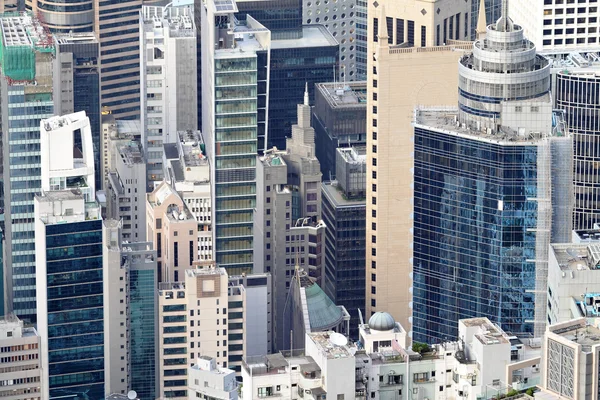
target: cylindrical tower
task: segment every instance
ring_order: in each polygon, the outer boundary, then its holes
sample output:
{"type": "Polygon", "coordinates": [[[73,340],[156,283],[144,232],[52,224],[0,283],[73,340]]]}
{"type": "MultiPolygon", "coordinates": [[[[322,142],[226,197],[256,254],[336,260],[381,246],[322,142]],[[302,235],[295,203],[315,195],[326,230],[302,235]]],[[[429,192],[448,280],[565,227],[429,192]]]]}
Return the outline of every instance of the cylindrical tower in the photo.
{"type": "Polygon", "coordinates": [[[39,17],[52,32],[60,33],[79,32],[89,32],[93,31],[94,15],[93,4],[93,0],[25,0],[26,8],[36,13],[39,17]]]}
{"type": "Polygon", "coordinates": [[[523,29],[504,14],[497,22],[488,26],[486,36],[477,40],[473,45],[473,52],[462,57],[459,62],[459,121],[474,129],[483,129],[490,128],[495,131],[502,125],[501,116],[502,102],[533,99],[540,97],[548,93],[550,88],[550,65],[548,59],[536,54],[535,45],[524,37],[523,29]]]}

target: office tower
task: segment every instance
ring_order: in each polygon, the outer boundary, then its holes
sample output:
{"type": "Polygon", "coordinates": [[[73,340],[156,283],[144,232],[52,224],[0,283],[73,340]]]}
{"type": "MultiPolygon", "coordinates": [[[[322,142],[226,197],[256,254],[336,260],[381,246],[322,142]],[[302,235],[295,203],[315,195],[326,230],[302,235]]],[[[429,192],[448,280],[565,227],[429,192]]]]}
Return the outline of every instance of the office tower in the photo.
{"type": "Polygon", "coordinates": [[[35,289],[33,282],[35,275],[35,260],[33,222],[33,198],[41,190],[39,145],[40,135],[40,120],[53,116],[53,96],[52,63],[54,49],[51,36],[42,27],[40,22],[27,13],[20,13],[0,16],[2,31],[1,49],[3,56],[0,62],[2,73],[0,81],[1,89],[1,98],[4,183],[5,205],[4,213],[5,219],[5,283],[7,290],[7,311],[12,311],[21,318],[35,320],[35,289]]]}
{"type": "Polygon", "coordinates": [[[109,143],[109,149],[111,165],[107,177],[108,182],[105,186],[107,201],[107,207],[106,218],[123,221],[122,233],[123,240],[137,242],[146,240],[146,165],[142,149],[139,142],[126,137],[120,138],[112,137],[109,143]]]}
{"type": "MultiPolygon", "coordinates": [[[[358,66],[357,65],[358,42],[357,23],[358,17],[356,7],[357,0],[345,2],[332,2],[303,0],[303,20],[306,25],[315,24],[324,26],[332,35],[340,45],[339,50],[339,75],[335,74],[342,80],[353,81],[357,79],[358,66]]],[[[363,38],[366,42],[366,30],[363,38]]],[[[364,65],[363,70],[367,67],[364,65]]],[[[366,53],[366,45],[364,49],[366,53]]]]}
{"type": "Polygon", "coordinates": [[[254,268],[252,234],[256,193],[256,157],[259,136],[264,136],[265,110],[256,111],[268,104],[268,87],[267,82],[268,70],[267,53],[270,46],[270,32],[249,16],[244,24],[235,25],[234,16],[237,6],[234,0],[218,6],[216,1],[210,0],[200,7],[202,38],[202,130],[211,167],[211,177],[215,190],[212,196],[215,243],[213,247],[215,261],[232,274],[263,270],[260,264],[254,268]]]}
{"type": "Polygon", "coordinates": [[[185,269],[190,268],[197,259],[198,233],[198,224],[181,197],[167,182],[162,182],[153,192],[148,194],[146,198],[146,214],[147,228],[146,233],[148,241],[153,243],[157,253],[158,282],[178,282],[183,279],[185,269]]]}
{"type": "MultiPolygon", "coordinates": [[[[61,89],[54,92],[54,110],[56,115],[62,115],[71,114],[75,112],[84,111],[89,119],[92,132],[96,188],[100,189],[102,185],[101,180],[101,118],[100,95],[100,69],[99,64],[100,56],[99,43],[95,34],[91,33],[54,34],[54,40],[56,51],[56,57],[54,61],[54,82],[60,82],[61,89]]],[[[81,146],[80,142],[76,141],[75,146],[81,146]]]]}
{"type": "Polygon", "coordinates": [[[501,16],[501,10],[502,0],[471,0],[472,6],[470,15],[469,15],[471,27],[471,40],[476,40],[476,33],[478,24],[484,23],[484,25],[487,25],[486,21],[495,21],[501,16]],[[482,15],[482,9],[484,13],[482,15]]]}
{"type": "Polygon", "coordinates": [[[563,49],[574,50],[597,46],[600,23],[597,16],[598,6],[594,1],[569,2],[527,1],[511,1],[508,6],[510,17],[520,23],[526,35],[539,50],[558,50],[563,49]]]}
{"type": "Polygon", "coordinates": [[[455,323],[459,319],[482,315],[491,316],[503,329],[519,334],[542,335],[546,324],[548,243],[571,239],[571,223],[572,140],[568,135],[560,113],[553,113],[550,92],[550,62],[536,53],[534,46],[524,38],[522,29],[504,13],[496,23],[488,26],[486,36],[474,42],[474,53],[463,56],[459,61],[458,112],[441,111],[429,107],[415,110],[414,219],[414,295],[413,320],[415,340],[429,342],[437,338],[457,338],[455,323]]]}
{"type": "Polygon", "coordinates": [[[339,174],[337,181],[322,182],[322,217],[327,228],[325,232],[325,272],[323,280],[323,289],[335,304],[346,307],[351,317],[349,336],[354,339],[358,337],[359,311],[364,314],[365,300],[365,237],[366,217],[365,213],[366,173],[366,148],[351,147],[337,149],[339,174]]]}
{"type": "Polygon", "coordinates": [[[105,376],[106,392],[126,394],[134,388],[141,399],[157,397],[158,339],[158,320],[156,254],[150,242],[138,242],[122,241],[122,221],[108,219],[104,221],[102,255],[103,259],[104,315],[105,347],[110,350],[105,352],[105,365],[109,366],[105,376]]]}
{"type": "Polygon", "coordinates": [[[303,4],[302,0],[271,0],[267,1],[245,0],[241,0],[236,3],[238,10],[235,15],[238,20],[243,23],[249,14],[254,19],[271,31],[277,31],[293,29],[297,29],[303,24],[302,20],[303,4]]]}
{"type": "MultiPolygon", "coordinates": [[[[240,372],[242,358],[246,355],[248,342],[260,340],[267,342],[267,337],[250,337],[256,330],[246,330],[245,326],[257,323],[264,323],[268,317],[266,303],[261,303],[246,293],[243,286],[228,287],[229,283],[226,271],[210,263],[197,265],[185,271],[185,280],[181,282],[159,284],[159,352],[161,360],[160,371],[160,397],[186,397],[185,388],[188,384],[185,375],[188,369],[199,357],[206,356],[214,358],[219,366],[240,372]],[[250,317],[256,317],[257,321],[252,321],[250,317]]],[[[261,293],[264,300],[268,300],[268,287],[262,286],[261,293]]],[[[258,279],[268,277],[264,275],[258,279]]]]}
{"type": "Polygon", "coordinates": [[[286,302],[284,329],[290,332],[290,343],[286,343],[285,348],[292,350],[305,348],[305,337],[307,333],[318,332],[334,331],[348,337],[350,316],[344,306],[336,305],[314,280],[310,278],[304,270],[297,266],[291,281],[289,296],[286,302]]]}
{"type": "Polygon", "coordinates": [[[218,400],[238,400],[238,384],[234,370],[217,366],[215,358],[205,356],[199,356],[194,365],[188,368],[189,383],[188,394],[188,398],[208,398],[218,400]]]}
{"type": "Polygon", "coordinates": [[[198,126],[197,111],[196,29],[193,17],[193,8],[189,6],[177,7],[171,4],[167,6],[143,6],[140,15],[141,89],[141,117],[143,137],[143,145],[147,159],[147,170],[149,187],[158,184],[163,178],[163,144],[174,143],[178,140],[177,132],[184,130],[196,130],[198,126]]]}
{"type": "Polygon", "coordinates": [[[25,6],[27,10],[32,12],[37,15],[52,32],[59,33],[82,32],[91,32],[93,28],[94,17],[93,0],[78,0],[74,1],[64,0],[55,1],[43,0],[25,0],[25,6]]]}
{"type": "Polygon", "coordinates": [[[51,191],[35,198],[36,287],[37,291],[38,329],[42,340],[41,344],[42,354],[46,355],[42,360],[43,382],[48,382],[44,398],[53,398],[86,396],[99,399],[104,397],[105,381],[105,349],[103,283],[102,225],[97,204],[86,200],[82,192],[76,189],[51,191]]]}
{"type": "MultiPolygon", "coordinates": [[[[413,178],[412,173],[414,148],[412,122],[415,105],[457,104],[458,68],[457,59],[463,50],[470,50],[472,46],[462,45],[428,48],[393,48],[389,46],[390,32],[382,23],[380,31],[369,29],[367,97],[367,168],[366,235],[368,246],[366,250],[366,263],[367,301],[365,306],[367,318],[375,311],[387,311],[410,332],[412,272],[413,178]]],[[[418,47],[423,41],[428,47],[436,43],[434,32],[449,24],[449,18],[461,13],[461,22],[470,5],[464,2],[448,0],[425,4],[420,1],[377,1],[378,7],[369,2],[369,26],[384,19],[400,30],[391,32],[400,38],[392,43],[413,42],[418,47]]],[[[469,37],[460,33],[459,39],[469,37]]]]}
{"type": "Polygon", "coordinates": [[[595,373],[590,374],[589,370],[594,368],[598,363],[600,344],[600,320],[596,318],[580,318],[548,326],[542,342],[542,379],[539,387],[542,389],[540,395],[550,399],[592,399],[597,398],[597,386],[598,379],[595,373]]]}
{"type": "Polygon", "coordinates": [[[2,350],[0,379],[3,383],[0,396],[7,397],[17,400],[39,400],[43,398],[42,387],[46,382],[42,382],[41,355],[40,345],[41,340],[40,336],[34,327],[25,327],[22,321],[13,314],[8,314],[0,320],[0,346],[2,350]]]}
{"type": "MultiPolygon", "coordinates": [[[[592,317],[598,314],[598,289],[600,285],[600,271],[597,266],[600,261],[600,247],[596,237],[592,242],[551,244],[550,246],[548,268],[548,288],[547,317],[548,325],[556,324],[583,317],[592,317]]],[[[598,231],[594,231],[595,237],[598,231]]]]}
{"type": "Polygon", "coordinates": [[[596,149],[600,143],[600,118],[595,109],[600,100],[600,78],[593,72],[599,70],[593,59],[589,60],[578,53],[573,53],[563,62],[559,62],[554,65],[555,73],[555,104],[557,108],[564,110],[566,122],[574,142],[574,173],[573,177],[574,203],[574,214],[573,221],[575,229],[592,229],[595,223],[600,222],[600,180],[596,171],[596,149]]]}
{"type": "Polygon", "coordinates": [[[287,139],[287,151],[268,150],[264,156],[258,156],[256,209],[258,210],[254,218],[254,252],[255,260],[264,266],[265,271],[273,273],[273,292],[275,300],[275,308],[273,314],[273,329],[275,333],[274,349],[283,349],[290,340],[283,327],[285,305],[296,262],[321,284],[322,280],[324,260],[323,244],[326,227],[320,219],[321,209],[321,197],[320,188],[321,176],[319,163],[314,154],[314,131],[310,125],[311,108],[308,104],[308,92],[305,90],[305,103],[297,105],[298,123],[292,127],[292,137],[287,139]]]}
{"type": "Polygon", "coordinates": [[[177,133],[178,137],[175,143],[164,144],[164,157],[165,179],[178,193],[194,217],[198,225],[198,260],[213,260],[212,216],[210,170],[204,142],[199,131],[182,131],[177,133]]]}
{"type": "Polygon", "coordinates": [[[114,148],[119,144],[124,144],[132,142],[141,143],[141,122],[138,120],[115,120],[113,115],[108,114],[102,116],[102,125],[101,146],[102,150],[101,157],[101,165],[102,163],[101,175],[102,187],[105,188],[108,184],[108,176],[111,170],[115,168],[116,161],[115,157],[118,154],[114,148]]]}
{"type": "Polygon", "coordinates": [[[303,102],[304,89],[308,86],[310,104],[314,104],[315,94],[314,84],[333,81],[337,77],[339,44],[331,33],[321,25],[313,26],[304,26],[296,30],[274,32],[272,38],[270,60],[268,126],[268,133],[267,148],[276,147],[280,149],[286,149],[286,138],[290,136],[291,127],[296,121],[296,111],[297,105],[303,102]],[[293,59],[297,61],[290,62],[293,59]]]}
{"type": "Polygon", "coordinates": [[[336,170],[337,148],[342,147],[344,148],[366,144],[366,116],[367,86],[366,82],[352,82],[347,84],[325,83],[317,83],[315,91],[315,106],[313,110],[313,123],[315,131],[315,154],[320,163],[324,180],[334,180],[336,176],[336,170]]]}
{"type": "Polygon", "coordinates": [[[94,14],[93,30],[98,37],[100,44],[100,58],[101,72],[100,76],[102,113],[112,113],[116,119],[137,119],[141,118],[140,107],[140,27],[139,18],[143,0],[93,0],[94,14]]]}

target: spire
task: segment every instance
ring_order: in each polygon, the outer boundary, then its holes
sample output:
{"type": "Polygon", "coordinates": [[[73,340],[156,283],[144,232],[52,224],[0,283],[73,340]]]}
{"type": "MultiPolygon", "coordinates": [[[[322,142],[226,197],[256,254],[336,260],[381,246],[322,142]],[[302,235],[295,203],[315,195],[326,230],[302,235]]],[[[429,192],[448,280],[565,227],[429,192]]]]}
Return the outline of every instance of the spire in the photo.
{"type": "Polygon", "coordinates": [[[381,47],[382,46],[387,46],[388,42],[387,23],[386,19],[385,6],[382,4],[380,4],[380,9],[378,25],[378,41],[381,47]]]}
{"type": "Polygon", "coordinates": [[[480,0],[478,19],[476,30],[476,38],[479,39],[483,39],[486,33],[487,28],[487,24],[485,6],[485,0],[480,0]]]}
{"type": "Polygon", "coordinates": [[[510,19],[508,10],[509,10],[508,0],[502,0],[501,16],[496,23],[496,30],[500,32],[512,32],[514,29],[514,22],[510,19]]]}
{"type": "Polygon", "coordinates": [[[306,81],[305,85],[304,100],[304,105],[309,106],[309,97],[308,88],[308,84],[306,81]]]}

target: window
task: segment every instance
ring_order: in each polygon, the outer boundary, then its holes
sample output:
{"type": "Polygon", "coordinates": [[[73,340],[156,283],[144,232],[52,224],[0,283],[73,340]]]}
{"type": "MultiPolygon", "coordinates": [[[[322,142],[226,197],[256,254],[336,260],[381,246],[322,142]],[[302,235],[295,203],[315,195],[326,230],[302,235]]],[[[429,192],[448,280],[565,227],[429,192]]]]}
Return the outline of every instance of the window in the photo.
{"type": "Polygon", "coordinates": [[[376,294],[376,288],[377,287],[373,286],[371,288],[371,294],[376,294]]]}
{"type": "Polygon", "coordinates": [[[372,248],[371,252],[372,254],[372,256],[376,256],[376,248],[372,248]]]}
{"type": "Polygon", "coordinates": [[[372,164],[373,166],[377,166],[377,159],[375,158],[372,159],[372,164]]]}
{"type": "Polygon", "coordinates": [[[375,205],[377,204],[376,197],[372,197],[372,204],[375,205]]]}
{"type": "Polygon", "coordinates": [[[372,243],[376,243],[376,235],[372,235],[372,243]]]}
{"type": "Polygon", "coordinates": [[[377,119],[373,119],[372,122],[373,127],[377,127],[377,119]]]}
{"type": "Polygon", "coordinates": [[[377,145],[373,145],[372,147],[372,151],[373,153],[377,153],[377,145]]]}
{"type": "Polygon", "coordinates": [[[377,190],[377,186],[376,184],[372,184],[372,192],[376,192],[377,190]]]}
{"type": "MultiPolygon", "coordinates": [[[[426,47],[426,26],[421,26],[421,47],[426,47]]],[[[458,30],[458,23],[457,25],[457,32],[458,30]]]]}
{"type": "Polygon", "coordinates": [[[374,79],[373,82],[373,87],[375,88],[379,87],[377,85],[377,80],[374,79]]]}
{"type": "Polygon", "coordinates": [[[402,44],[404,41],[404,20],[402,19],[396,19],[396,44],[402,44]]]}
{"type": "Polygon", "coordinates": [[[375,218],[376,218],[376,210],[372,210],[372,217],[375,218]]]}
{"type": "Polygon", "coordinates": [[[423,382],[427,382],[429,379],[429,374],[428,372],[425,372],[421,373],[414,373],[413,376],[413,381],[416,383],[423,382]]]}
{"type": "Polygon", "coordinates": [[[376,274],[371,274],[371,280],[372,282],[376,282],[376,274]]]}

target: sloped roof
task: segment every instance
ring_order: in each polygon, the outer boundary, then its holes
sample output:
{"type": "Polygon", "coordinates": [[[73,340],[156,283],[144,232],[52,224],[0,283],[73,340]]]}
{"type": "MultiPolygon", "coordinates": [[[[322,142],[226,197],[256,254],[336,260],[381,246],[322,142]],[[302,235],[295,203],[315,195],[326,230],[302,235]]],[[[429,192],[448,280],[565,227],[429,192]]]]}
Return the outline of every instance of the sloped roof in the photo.
{"type": "Polygon", "coordinates": [[[343,314],[341,310],[316,283],[313,283],[309,286],[304,287],[311,331],[320,331],[332,328],[338,325],[343,319],[343,314]]]}

